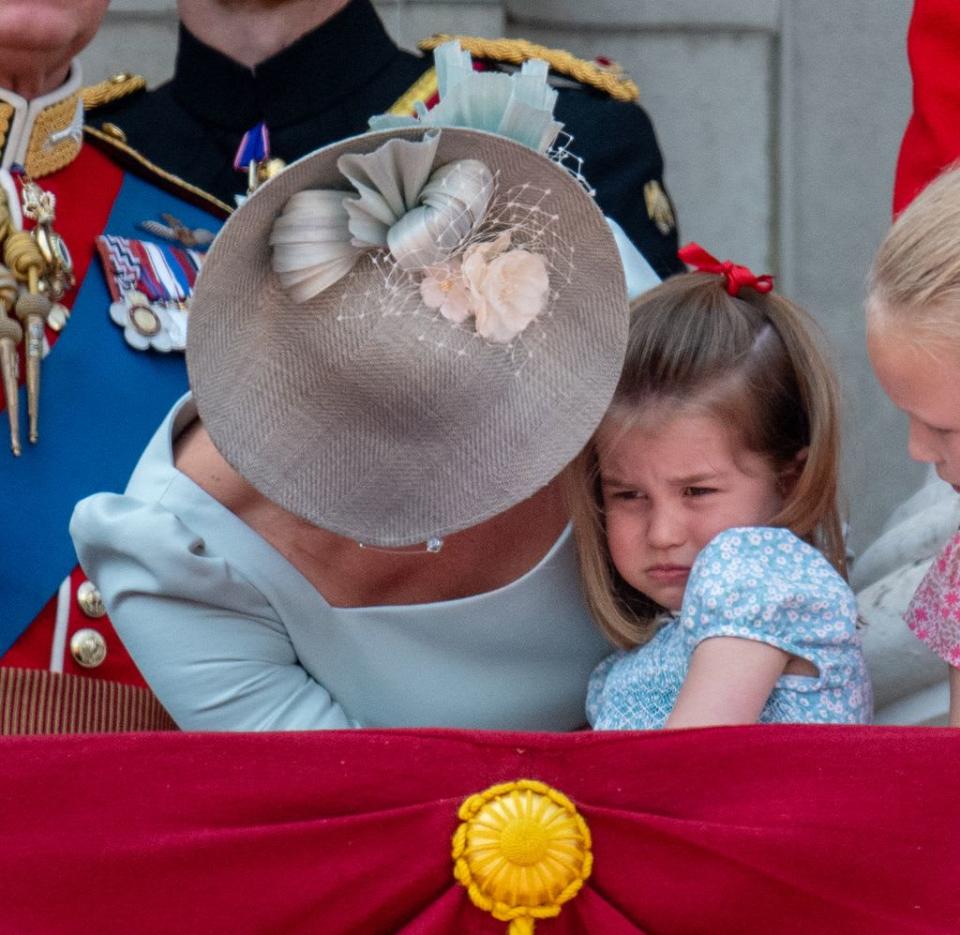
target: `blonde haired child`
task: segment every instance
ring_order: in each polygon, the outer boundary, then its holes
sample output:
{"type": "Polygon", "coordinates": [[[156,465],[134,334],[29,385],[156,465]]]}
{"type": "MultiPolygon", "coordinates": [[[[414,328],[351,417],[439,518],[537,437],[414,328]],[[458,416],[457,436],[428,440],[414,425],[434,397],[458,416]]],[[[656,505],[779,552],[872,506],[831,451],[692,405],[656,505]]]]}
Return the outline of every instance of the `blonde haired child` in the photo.
{"type": "MultiPolygon", "coordinates": [[[[914,459],[932,464],[940,477],[960,493],[960,169],[952,168],[933,181],[897,219],[878,250],[871,272],[867,303],[867,349],[877,377],[886,394],[909,418],[908,451],[914,459]]],[[[911,630],[950,665],[950,725],[960,725],[960,533],[954,535],[932,564],[909,605],[905,618],[911,630]]]]}
{"type": "Polygon", "coordinates": [[[586,713],[595,729],[632,729],[766,721],[867,722],[871,714],[871,692],[857,632],[855,599],[844,579],[844,550],[837,504],[839,432],[836,380],[817,344],[814,322],[796,306],[770,291],[771,281],[730,263],[721,264],[693,244],[685,256],[703,270],[674,277],[644,295],[633,307],[625,366],[610,409],[591,442],[572,466],[569,477],[583,584],[591,610],[606,635],[623,649],[597,666],[590,683],[586,713]]]}

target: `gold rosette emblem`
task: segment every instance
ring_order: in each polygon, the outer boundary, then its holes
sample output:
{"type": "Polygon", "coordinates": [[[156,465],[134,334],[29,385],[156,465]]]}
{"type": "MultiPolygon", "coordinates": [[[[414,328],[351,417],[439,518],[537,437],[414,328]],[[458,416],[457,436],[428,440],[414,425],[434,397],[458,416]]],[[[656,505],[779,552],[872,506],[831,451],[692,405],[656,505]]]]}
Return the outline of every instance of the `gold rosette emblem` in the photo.
{"type": "Polygon", "coordinates": [[[454,876],[467,889],[472,902],[498,919],[509,923],[508,935],[530,935],[536,919],[556,916],[564,903],[575,897],[592,870],[591,839],[589,829],[571,801],[560,792],[539,781],[520,780],[493,786],[464,800],[457,815],[462,821],[453,837],[454,876]]]}

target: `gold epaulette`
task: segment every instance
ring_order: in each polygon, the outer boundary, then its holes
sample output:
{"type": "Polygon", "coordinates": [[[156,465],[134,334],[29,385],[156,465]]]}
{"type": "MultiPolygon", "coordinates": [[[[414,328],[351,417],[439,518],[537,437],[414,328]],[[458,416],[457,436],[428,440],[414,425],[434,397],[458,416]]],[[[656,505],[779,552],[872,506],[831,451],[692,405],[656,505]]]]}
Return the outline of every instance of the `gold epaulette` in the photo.
{"type": "Polygon", "coordinates": [[[113,161],[125,168],[131,168],[140,174],[145,175],[161,188],[175,193],[185,200],[218,216],[226,217],[233,212],[233,208],[202,189],[161,168],[127,144],[124,132],[111,124],[105,124],[103,128],[98,128],[88,125],[84,125],[84,136],[87,141],[109,154],[113,161]]]}
{"type": "Polygon", "coordinates": [[[387,113],[392,115],[407,116],[416,114],[416,104],[420,102],[425,103],[437,93],[438,82],[435,68],[431,67],[419,77],[409,89],[388,109],[387,113]]]}
{"type": "Polygon", "coordinates": [[[146,89],[146,81],[144,77],[127,73],[118,73],[96,84],[83,88],[81,93],[84,110],[89,111],[146,89]]]}
{"type": "Polygon", "coordinates": [[[461,48],[478,58],[518,65],[531,58],[545,60],[553,71],[604,92],[618,101],[633,102],[639,100],[639,89],[636,83],[614,63],[607,65],[578,58],[565,50],[551,48],[521,39],[488,39],[480,37],[458,36],[437,34],[419,42],[418,47],[424,51],[431,51],[445,42],[455,39],[460,43],[461,48]]]}

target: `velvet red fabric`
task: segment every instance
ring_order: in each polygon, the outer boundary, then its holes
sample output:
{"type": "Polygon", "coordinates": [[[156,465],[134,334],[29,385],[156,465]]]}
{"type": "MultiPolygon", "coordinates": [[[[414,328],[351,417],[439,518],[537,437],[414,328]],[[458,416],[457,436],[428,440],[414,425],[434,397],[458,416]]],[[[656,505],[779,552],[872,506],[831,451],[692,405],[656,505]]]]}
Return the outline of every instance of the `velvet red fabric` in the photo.
{"type": "Polygon", "coordinates": [[[896,215],[944,168],[960,158],[960,4],[955,0],[916,0],[908,33],[907,48],[913,82],[913,110],[902,141],[895,177],[893,208],[896,215]]]}
{"type": "Polygon", "coordinates": [[[0,743],[0,931],[23,933],[286,933],[439,935],[445,933],[505,933],[507,926],[476,909],[451,874],[450,847],[461,800],[497,782],[536,778],[561,790],[575,802],[593,834],[595,866],[583,890],[553,919],[536,922],[538,935],[646,933],[650,935],[898,935],[960,932],[960,732],[946,729],[817,727],[779,725],[644,733],[504,734],[431,730],[272,734],[163,734],[7,738],[0,743]]]}

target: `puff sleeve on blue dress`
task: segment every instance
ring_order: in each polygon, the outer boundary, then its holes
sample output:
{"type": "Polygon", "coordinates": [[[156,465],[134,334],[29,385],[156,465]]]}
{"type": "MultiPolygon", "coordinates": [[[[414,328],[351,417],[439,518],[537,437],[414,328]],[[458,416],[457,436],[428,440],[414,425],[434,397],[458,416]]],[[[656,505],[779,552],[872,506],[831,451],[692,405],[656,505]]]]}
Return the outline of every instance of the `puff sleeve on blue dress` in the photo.
{"type": "Polygon", "coordinates": [[[857,606],[851,589],[820,552],[783,528],[747,527],[722,531],[702,550],[692,568],[679,616],[668,617],[648,643],[605,660],[594,672],[588,691],[587,714],[592,725],[599,729],[638,729],[662,727],[674,706],[695,649],[706,638],[725,637],[762,641],[812,663],[818,675],[785,674],[778,680],[759,718],[760,722],[867,723],[872,715],[872,694],[857,630],[857,606]]]}

